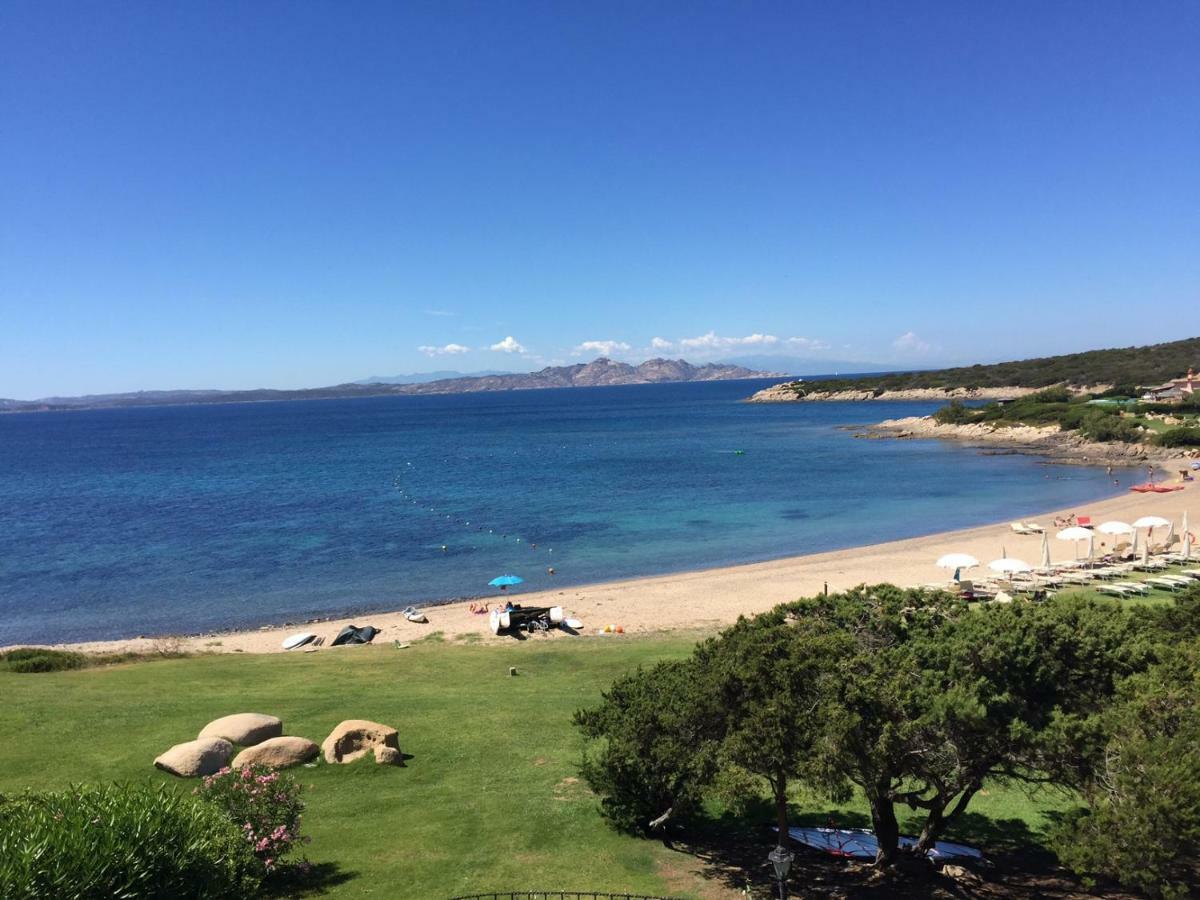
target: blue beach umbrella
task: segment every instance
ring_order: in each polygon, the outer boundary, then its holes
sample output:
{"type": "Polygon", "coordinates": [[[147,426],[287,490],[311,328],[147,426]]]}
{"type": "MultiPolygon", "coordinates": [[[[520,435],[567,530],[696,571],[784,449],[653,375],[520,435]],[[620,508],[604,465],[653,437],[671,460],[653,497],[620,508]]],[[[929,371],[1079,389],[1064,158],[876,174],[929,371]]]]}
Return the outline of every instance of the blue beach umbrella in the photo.
{"type": "Polygon", "coordinates": [[[503,589],[509,586],[517,585],[523,583],[524,579],[518,576],[507,574],[495,578],[490,581],[489,585],[503,589]]]}

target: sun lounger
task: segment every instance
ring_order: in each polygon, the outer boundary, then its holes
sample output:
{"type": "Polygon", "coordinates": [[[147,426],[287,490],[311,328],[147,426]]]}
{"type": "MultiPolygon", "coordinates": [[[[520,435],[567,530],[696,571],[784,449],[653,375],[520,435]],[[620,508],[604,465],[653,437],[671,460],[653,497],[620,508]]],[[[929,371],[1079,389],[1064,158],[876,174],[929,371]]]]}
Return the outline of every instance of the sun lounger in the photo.
{"type": "Polygon", "coordinates": [[[1125,598],[1135,596],[1137,592],[1131,590],[1127,587],[1114,584],[1106,584],[1097,586],[1096,590],[1101,593],[1121,598],[1125,598]]]}
{"type": "Polygon", "coordinates": [[[1040,534],[1044,531],[1043,527],[1036,523],[1012,522],[1009,526],[1014,533],[1026,535],[1035,534],[1040,534]]]}
{"type": "Polygon", "coordinates": [[[1147,595],[1150,591],[1150,587],[1142,582],[1115,582],[1112,586],[1126,589],[1138,594],[1147,595]]]}
{"type": "Polygon", "coordinates": [[[1189,587],[1193,584],[1193,580],[1179,575],[1169,574],[1164,574],[1155,580],[1161,580],[1173,582],[1183,588],[1189,587]]]}
{"type": "Polygon", "coordinates": [[[1157,588],[1174,592],[1182,590],[1182,586],[1178,583],[1167,578],[1159,577],[1147,578],[1144,583],[1155,586],[1157,588]]]}

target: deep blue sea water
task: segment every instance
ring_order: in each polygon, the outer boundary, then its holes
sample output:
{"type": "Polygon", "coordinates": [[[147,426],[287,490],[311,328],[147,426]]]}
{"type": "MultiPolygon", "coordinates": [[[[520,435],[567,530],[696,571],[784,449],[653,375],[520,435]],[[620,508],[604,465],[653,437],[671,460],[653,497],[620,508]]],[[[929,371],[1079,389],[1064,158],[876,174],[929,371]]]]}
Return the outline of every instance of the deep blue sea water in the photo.
{"type": "Polygon", "coordinates": [[[409,603],[490,594],[487,582],[499,573],[518,573],[532,589],[782,557],[969,526],[1093,500],[1113,491],[1102,470],[1042,465],[1027,456],[987,456],[936,441],[861,441],[836,426],[930,412],[928,403],[746,404],[739,401],[771,381],[638,386],[439,396],[174,407],[0,416],[0,645],[33,640],[78,640],[207,630],[401,607],[409,603]]]}

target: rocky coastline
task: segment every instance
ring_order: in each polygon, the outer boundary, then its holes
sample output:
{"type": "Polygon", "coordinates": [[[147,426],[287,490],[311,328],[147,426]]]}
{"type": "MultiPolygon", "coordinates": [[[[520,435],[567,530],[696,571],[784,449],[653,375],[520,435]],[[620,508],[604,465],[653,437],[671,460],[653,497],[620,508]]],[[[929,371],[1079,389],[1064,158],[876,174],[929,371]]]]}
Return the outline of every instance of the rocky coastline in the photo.
{"type": "Polygon", "coordinates": [[[967,400],[994,400],[1020,397],[1033,393],[1039,389],[1023,387],[991,388],[955,388],[951,389],[933,388],[922,388],[876,392],[872,389],[831,391],[814,391],[801,395],[792,386],[795,382],[775,385],[757,392],[746,400],[753,403],[820,401],[934,401],[967,400]]]}
{"type": "Polygon", "coordinates": [[[935,439],[950,440],[987,452],[1013,452],[1044,457],[1061,464],[1126,466],[1142,464],[1153,464],[1169,470],[1186,467],[1191,461],[1200,457],[1200,450],[1169,449],[1142,443],[1092,442],[1071,431],[1062,431],[1058,425],[1038,426],[1018,425],[1006,427],[986,423],[964,424],[945,424],[936,422],[931,415],[887,420],[855,432],[854,437],[862,439],[935,439]]]}

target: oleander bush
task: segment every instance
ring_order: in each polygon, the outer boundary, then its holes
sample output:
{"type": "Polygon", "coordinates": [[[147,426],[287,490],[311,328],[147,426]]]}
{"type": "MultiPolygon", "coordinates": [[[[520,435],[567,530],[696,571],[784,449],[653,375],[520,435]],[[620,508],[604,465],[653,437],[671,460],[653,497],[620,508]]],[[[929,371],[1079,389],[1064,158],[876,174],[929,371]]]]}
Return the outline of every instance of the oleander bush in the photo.
{"type": "Polygon", "coordinates": [[[299,829],[303,804],[300,798],[300,787],[292,777],[265,766],[256,765],[232,769],[227,767],[204,779],[201,785],[192,792],[215,806],[228,816],[263,867],[264,874],[273,872],[283,863],[283,859],[300,842],[299,829]]]}
{"type": "Polygon", "coordinates": [[[0,896],[7,900],[119,898],[216,898],[253,896],[259,890],[262,867],[251,846],[220,807],[161,785],[112,784],[71,788],[65,791],[0,798],[0,896]]]}

